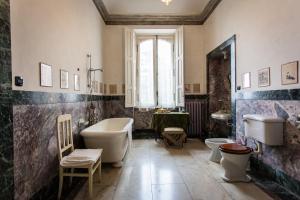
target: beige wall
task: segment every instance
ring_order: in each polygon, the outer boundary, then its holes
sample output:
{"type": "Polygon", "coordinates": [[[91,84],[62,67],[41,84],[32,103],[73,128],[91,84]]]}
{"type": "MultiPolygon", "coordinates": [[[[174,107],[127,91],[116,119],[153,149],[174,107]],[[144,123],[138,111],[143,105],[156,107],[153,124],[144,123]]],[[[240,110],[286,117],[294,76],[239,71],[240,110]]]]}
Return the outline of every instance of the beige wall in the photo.
{"type": "MultiPolygon", "coordinates": [[[[93,53],[93,67],[104,66],[104,75],[99,73],[95,76],[100,82],[104,81],[108,84],[117,84],[117,94],[122,94],[122,85],[124,81],[123,46],[123,26],[105,26],[97,10],[92,1],[72,0],[61,1],[57,0],[45,1],[31,0],[23,1],[11,0],[11,6],[13,78],[16,74],[24,77],[24,87],[13,87],[14,90],[60,92],[74,92],[73,76],[76,72],[81,75],[81,93],[86,93],[87,53],[93,53]],[[53,65],[54,88],[49,88],[40,87],[39,68],[39,62],[44,62],[53,65]],[[65,69],[69,71],[69,89],[60,89],[59,69],[65,69]],[[81,71],[77,72],[77,68],[81,71]]],[[[283,4],[282,0],[245,0],[241,1],[231,0],[223,0],[203,26],[184,26],[185,38],[185,84],[201,83],[201,93],[206,93],[206,54],[236,33],[237,37],[237,83],[241,86],[241,75],[246,72],[251,72],[252,86],[249,90],[261,90],[298,88],[300,84],[284,86],[281,85],[281,64],[300,59],[300,47],[296,41],[300,41],[300,33],[298,8],[300,7],[300,0],[286,0],[283,4]],[[271,67],[271,87],[257,88],[257,70],[266,67],[271,67]]],[[[174,28],[174,26],[146,26],[146,28],[174,28]]]]}
{"type": "MultiPolygon", "coordinates": [[[[201,87],[201,93],[205,93],[206,88],[205,83],[205,77],[203,76],[205,68],[204,52],[203,35],[203,31],[201,26],[184,26],[185,52],[184,60],[185,62],[185,83],[190,84],[194,84],[199,83],[201,87]]],[[[105,34],[104,47],[105,45],[104,54],[105,82],[109,85],[110,84],[118,84],[118,94],[122,94],[122,84],[124,84],[124,69],[123,36],[124,26],[106,26],[105,30],[105,34]]],[[[134,26],[134,28],[175,28],[177,27],[171,26],[134,26]]]]}
{"type": "MultiPolygon", "coordinates": [[[[12,76],[18,75],[24,77],[24,87],[19,87],[13,86],[14,90],[38,91],[57,92],[74,92],[74,74],[80,74],[81,84],[81,90],[79,93],[86,93],[87,65],[87,59],[86,55],[90,52],[93,56],[93,66],[98,67],[102,66],[102,40],[104,25],[103,21],[92,1],[93,0],[52,0],[48,1],[44,0],[11,0],[12,51],[12,76]],[[53,66],[53,72],[54,86],[51,88],[40,87],[39,68],[39,62],[44,62],[53,66]],[[60,89],[60,77],[59,70],[64,69],[69,71],[69,89],[60,89]],[[79,73],[76,68],[80,69],[79,73]]],[[[95,78],[100,81],[102,76],[99,72],[95,78]]]]}
{"type": "Polygon", "coordinates": [[[205,43],[205,55],[226,40],[230,38],[233,34],[237,34],[237,84],[241,86],[241,79],[242,73],[251,72],[252,86],[249,90],[267,90],[276,89],[299,88],[300,84],[281,86],[281,64],[300,59],[300,25],[299,27],[300,17],[299,12],[300,4],[300,0],[244,0],[240,1],[236,0],[223,0],[204,25],[205,43]],[[271,87],[258,88],[257,69],[271,67],[271,87]]]}

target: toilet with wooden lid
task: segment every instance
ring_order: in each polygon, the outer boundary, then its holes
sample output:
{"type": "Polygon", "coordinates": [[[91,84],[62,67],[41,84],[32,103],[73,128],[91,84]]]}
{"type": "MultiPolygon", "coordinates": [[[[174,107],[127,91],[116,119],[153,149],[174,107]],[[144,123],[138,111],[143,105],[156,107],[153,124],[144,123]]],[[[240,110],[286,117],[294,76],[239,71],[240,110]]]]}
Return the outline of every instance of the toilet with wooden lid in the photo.
{"type": "Polygon", "coordinates": [[[250,147],[244,146],[241,145],[236,143],[231,143],[233,144],[225,144],[218,146],[222,156],[221,163],[221,164],[225,170],[224,176],[222,177],[225,181],[229,182],[238,181],[244,182],[248,182],[252,179],[246,174],[246,170],[248,163],[248,162],[250,155],[253,151],[250,147]]]}
{"type": "Polygon", "coordinates": [[[283,126],[284,120],[278,117],[258,115],[244,115],[243,118],[245,129],[245,137],[253,139],[257,146],[257,150],[253,150],[252,148],[235,143],[229,144],[223,144],[218,147],[222,156],[221,164],[225,171],[223,179],[228,182],[248,182],[252,179],[246,174],[246,169],[248,165],[249,158],[252,153],[258,154],[261,153],[261,144],[272,146],[278,146],[283,145],[283,126]]]}

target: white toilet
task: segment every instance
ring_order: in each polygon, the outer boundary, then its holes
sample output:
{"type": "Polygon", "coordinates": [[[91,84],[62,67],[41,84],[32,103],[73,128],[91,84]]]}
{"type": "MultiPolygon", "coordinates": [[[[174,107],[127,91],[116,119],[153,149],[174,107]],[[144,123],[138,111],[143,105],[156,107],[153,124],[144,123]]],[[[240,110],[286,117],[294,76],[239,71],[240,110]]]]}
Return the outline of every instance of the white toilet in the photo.
{"type": "Polygon", "coordinates": [[[210,138],[205,140],[205,144],[211,149],[211,152],[209,160],[215,162],[219,163],[222,157],[219,150],[219,146],[223,144],[232,143],[234,143],[234,141],[230,139],[224,138],[210,138]]]}
{"type": "Polygon", "coordinates": [[[261,143],[268,145],[275,146],[283,145],[283,126],[284,120],[281,118],[271,117],[259,115],[245,115],[243,116],[245,128],[245,137],[254,139],[258,146],[259,151],[254,151],[249,147],[234,143],[235,144],[224,144],[219,146],[219,151],[220,149],[222,155],[221,164],[225,171],[223,179],[228,182],[249,182],[251,179],[246,173],[247,164],[250,156],[253,152],[257,154],[260,153],[261,143]]]}

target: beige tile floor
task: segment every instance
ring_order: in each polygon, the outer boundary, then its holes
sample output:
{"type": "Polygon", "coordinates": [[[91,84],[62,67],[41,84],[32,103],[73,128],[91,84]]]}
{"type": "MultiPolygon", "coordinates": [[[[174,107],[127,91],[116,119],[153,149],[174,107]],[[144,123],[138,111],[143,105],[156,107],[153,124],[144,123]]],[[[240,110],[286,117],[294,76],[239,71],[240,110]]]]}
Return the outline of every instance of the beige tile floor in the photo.
{"type": "MultiPolygon", "coordinates": [[[[188,140],[183,149],[166,149],[163,145],[152,140],[134,140],[133,147],[126,157],[123,168],[112,168],[108,166],[104,166],[102,170],[102,178],[101,183],[97,182],[94,183],[94,199],[97,200],[225,200],[229,199],[240,200],[266,200],[273,199],[252,183],[226,183],[220,178],[223,172],[222,167],[218,164],[208,161],[210,151],[200,140],[188,140]]],[[[87,185],[85,185],[74,199],[79,200],[88,199],[87,185]]]]}

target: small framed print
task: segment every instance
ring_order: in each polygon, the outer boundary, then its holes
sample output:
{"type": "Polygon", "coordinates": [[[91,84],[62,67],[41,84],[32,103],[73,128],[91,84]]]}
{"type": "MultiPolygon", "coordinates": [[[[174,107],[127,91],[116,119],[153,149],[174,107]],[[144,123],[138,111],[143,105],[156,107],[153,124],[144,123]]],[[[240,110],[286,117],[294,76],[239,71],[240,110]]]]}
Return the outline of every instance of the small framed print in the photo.
{"type": "Polygon", "coordinates": [[[265,87],[270,86],[270,67],[268,68],[260,69],[258,72],[258,87],[265,87]]]}
{"type": "Polygon", "coordinates": [[[249,72],[245,73],[242,75],[242,87],[245,88],[250,88],[251,86],[251,73],[249,72]]]}
{"type": "Polygon", "coordinates": [[[68,71],[62,70],[60,70],[60,83],[61,89],[68,89],[69,87],[69,79],[68,75],[69,75],[68,71]]]}
{"type": "Polygon", "coordinates": [[[80,91],[80,76],[77,74],[75,74],[74,77],[74,90],[76,91],[80,91]]]}
{"type": "Polygon", "coordinates": [[[104,84],[104,94],[107,94],[107,84],[104,84]]]}
{"type": "Polygon", "coordinates": [[[282,85],[298,84],[298,65],[299,65],[298,61],[293,61],[295,62],[286,63],[288,64],[283,64],[281,67],[281,79],[282,85]]]}
{"type": "Polygon", "coordinates": [[[184,86],[185,88],[184,89],[186,94],[188,94],[192,92],[191,88],[191,84],[185,84],[184,86]]]}
{"type": "Polygon", "coordinates": [[[125,94],[125,84],[122,84],[122,94],[125,94]]]}
{"type": "Polygon", "coordinates": [[[99,86],[100,92],[101,93],[103,94],[104,92],[104,86],[102,82],[100,82],[100,88],[99,86]]]}
{"type": "Polygon", "coordinates": [[[200,93],[200,84],[198,83],[194,84],[193,85],[193,93],[197,94],[200,93]]]}
{"type": "Polygon", "coordinates": [[[117,94],[117,85],[115,84],[110,84],[109,86],[109,90],[110,94],[117,94]]]}
{"type": "Polygon", "coordinates": [[[52,70],[52,66],[49,65],[44,63],[40,63],[40,85],[44,87],[53,87],[52,70]]]}
{"type": "Polygon", "coordinates": [[[98,81],[92,81],[92,90],[94,93],[98,93],[98,85],[99,85],[98,81]]]}

